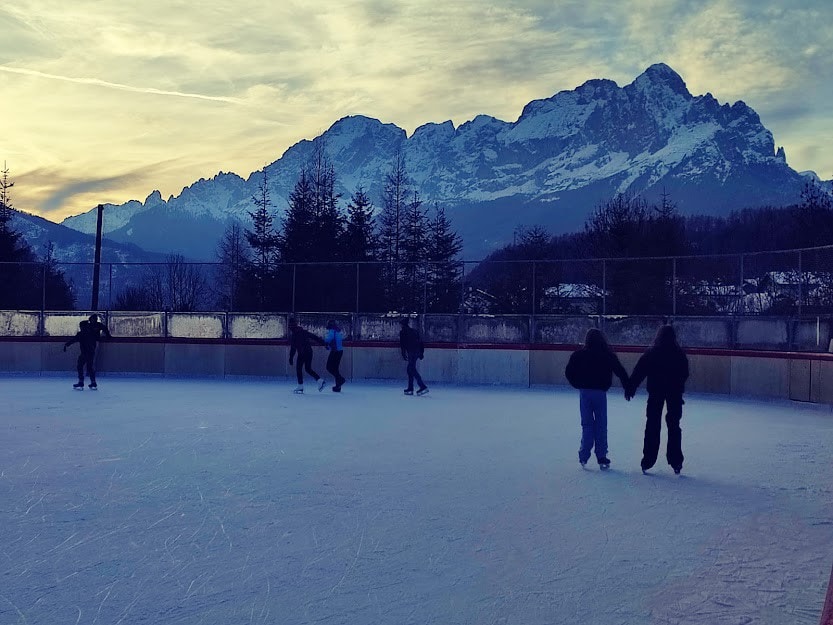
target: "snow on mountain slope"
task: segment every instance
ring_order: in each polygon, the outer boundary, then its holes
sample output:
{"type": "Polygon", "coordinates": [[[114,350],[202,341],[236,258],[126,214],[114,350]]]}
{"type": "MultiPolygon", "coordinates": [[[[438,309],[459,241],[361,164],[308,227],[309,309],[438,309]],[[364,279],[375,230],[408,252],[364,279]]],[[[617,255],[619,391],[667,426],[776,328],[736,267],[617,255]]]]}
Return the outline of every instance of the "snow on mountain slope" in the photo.
{"type": "MultiPolygon", "coordinates": [[[[409,138],[403,129],[361,115],[341,118],[319,137],[299,142],[263,171],[253,173],[245,180],[234,174],[220,174],[209,180],[199,180],[165,202],[156,191],[142,203],[133,201],[117,207],[108,207],[105,230],[118,240],[160,252],[173,251],[208,259],[230,218],[248,223],[251,200],[266,173],[276,214],[279,218],[300,172],[320,144],[334,165],[344,204],[360,184],[379,207],[385,179],[398,152],[404,155],[410,180],[425,202],[445,204],[464,240],[468,257],[488,252],[487,247],[511,239],[511,225],[539,223],[557,232],[576,226],[607,193],[626,192],[656,197],[666,188],[678,192],[672,198],[683,212],[721,214],[733,209],[763,204],[784,205],[795,202],[806,179],[789,167],[783,149],[776,150],[772,134],[762,124],[756,112],[742,102],[721,105],[711,94],[691,96],[682,78],[666,64],[654,64],[624,88],[609,80],[590,80],[575,89],[527,104],[516,122],[507,122],[482,114],[456,128],[451,121],[423,124],[409,138]],[[164,230],[169,236],[154,236],[164,230]]],[[[65,220],[66,225],[88,232],[95,230],[94,211],[65,220]]]]}

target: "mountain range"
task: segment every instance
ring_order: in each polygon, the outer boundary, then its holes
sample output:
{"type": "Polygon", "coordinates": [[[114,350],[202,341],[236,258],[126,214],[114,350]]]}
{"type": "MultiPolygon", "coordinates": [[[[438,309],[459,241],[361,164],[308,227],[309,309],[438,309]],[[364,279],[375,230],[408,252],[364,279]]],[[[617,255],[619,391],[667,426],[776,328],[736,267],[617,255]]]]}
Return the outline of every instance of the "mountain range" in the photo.
{"type": "MultiPolygon", "coordinates": [[[[590,80],[575,89],[528,103],[516,121],[510,123],[482,114],[456,128],[451,121],[421,125],[411,136],[395,125],[362,116],[343,117],[314,140],[301,140],[268,166],[246,177],[221,172],[209,179],[200,179],[166,200],[155,190],[143,201],[133,200],[121,205],[106,205],[105,232],[109,239],[159,253],[176,252],[195,259],[214,260],[217,242],[232,219],[247,225],[257,189],[265,173],[277,218],[281,215],[300,172],[320,143],[334,166],[344,203],[361,184],[379,211],[385,178],[398,152],[404,156],[408,175],[425,203],[443,205],[464,242],[464,256],[473,260],[511,241],[517,226],[543,225],[556,234],[579,229],[597,204],[619,192],[638,194],[650,200],[666,192],[682,214],[722,215],[734,209],[764,205],[777,206],[795,203],[812,172],[799,173],[788,166],[783,148],[776,149],[772,133],[764,127],[757,113],[742,101],[722,105],[710,94],[692,96],[681,77],[665,64],[654,64],[624,88],[609,80],[590,80]]],[[[65,219],[62,224],[88,234],[95,231],[96,210],[65,219]]],[[[818,181],[831,190],[831,182],[818,181]]]]}

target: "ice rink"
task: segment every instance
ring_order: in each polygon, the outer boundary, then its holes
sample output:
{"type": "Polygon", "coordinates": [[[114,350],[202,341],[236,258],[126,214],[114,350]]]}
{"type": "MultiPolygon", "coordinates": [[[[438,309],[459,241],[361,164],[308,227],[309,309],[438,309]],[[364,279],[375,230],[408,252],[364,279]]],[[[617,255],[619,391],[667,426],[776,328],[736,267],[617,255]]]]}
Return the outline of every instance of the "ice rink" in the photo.
{"type": "Polygon", "coordinates": [[[0,624],[75,624],[425,624],[609,625],[674,624],[817,624],[833,559],[833,414],[828,407],[688,395],[682,425],[686,464],[678,478],[661,458],[649,476],[639,471],[645,390],[629,404],[614,390],[609,394],[611,471],[601,473],[593,460],[584,471],[576,459],[580,434],[577,393],[569,390],[434,386],[427,397],[403,397],[401,383],[347,383],[341,396],[328,391],[294,395],[290,381],[207,380],[101,377],[99,391],[73,391],[71,373],[64,378],[0,377],[0,624]]]}

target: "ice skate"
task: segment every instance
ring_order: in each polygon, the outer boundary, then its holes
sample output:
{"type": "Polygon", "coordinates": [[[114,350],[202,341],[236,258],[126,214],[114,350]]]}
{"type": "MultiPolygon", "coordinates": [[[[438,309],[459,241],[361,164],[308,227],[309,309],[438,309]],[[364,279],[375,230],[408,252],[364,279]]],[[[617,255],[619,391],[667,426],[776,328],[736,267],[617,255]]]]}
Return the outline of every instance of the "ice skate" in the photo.
{"type": "Polygon", "coordinates": [[[299,385],[292,391],[296,394],[302,394],[304,393],[304,389],[303,385],[299,385]]]}
{"type": "Polygon", "coordinates": [[[606,470],[610,468],[610,461],[607,457],[603,457],[598,459],[599,466],[601,470],[606,470]]]}
{"type": "Polygon", "coordinates": [[[321,378],[319,382],[318,389],[319,392],[323,391],[324,388],[326,384],[326,382],[324,378],[321,378]]]}
{"type": "Polygon", "coordinates": [[[429,393],[429,391],[428,387],[425,387],[418,389],[416,395],[421,396],[425,395],[429,393]]]}
{"type": "Polygon", "coordinates": [[[90,390],[97,390],[97,383],[95,382],[91,382],[89,385],[90,390]]]}
{"type": "Polygon", "coordinates": [[[84,385],[83,381],[82,381],[73,385],[73,388],[77,390],[82,390],[84,389],[84,385]]]}
{"type": "Polygon", "coordinates": [[[339,386],[333,386],[332,389],[332,391],[336,393],[340,393],[341,391],[341,387],[339,386]]]}
{"type": "Polygon", "coordinates": [[[680,475],[682,467],[672,467],[676,475],[680,475]]]}
{"type": "Polygon", "coordinates": [[[405,389],[404,392],[405,395],[412,396],[414,393],[413,389],[405,389]]]}

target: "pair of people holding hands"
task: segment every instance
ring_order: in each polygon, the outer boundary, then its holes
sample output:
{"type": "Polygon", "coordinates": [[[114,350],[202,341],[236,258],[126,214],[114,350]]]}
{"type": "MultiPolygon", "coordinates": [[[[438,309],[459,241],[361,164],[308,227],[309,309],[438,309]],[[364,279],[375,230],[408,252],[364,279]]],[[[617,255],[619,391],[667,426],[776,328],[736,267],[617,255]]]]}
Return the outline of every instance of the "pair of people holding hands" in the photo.
{"type": "Polygon", "coordinates": [[[579,460],[582,466],[586,465],[594,448],[600,468],[609,469],[607,434],[607,392],[612,384],[613,373],[621,380],[626,400],[630,400],[642,382],[647,378],[648,399],[641,466],[643,473],[655,465],[659,451],[662,413],[665,406],[668,435],[666,459],[676,474],[680,474],[684,459],[681,447],[681,420],[685,382],[689,375],[688,359],[679,344],[673,326],[665,324],[658,329],[653,345],[640,358],[629,377],[601,331],[595,328],[588,330],[584,346],[571,355],[565,373],[569,383],[580,391],[580,408],[582,432],[579,460]]]}

